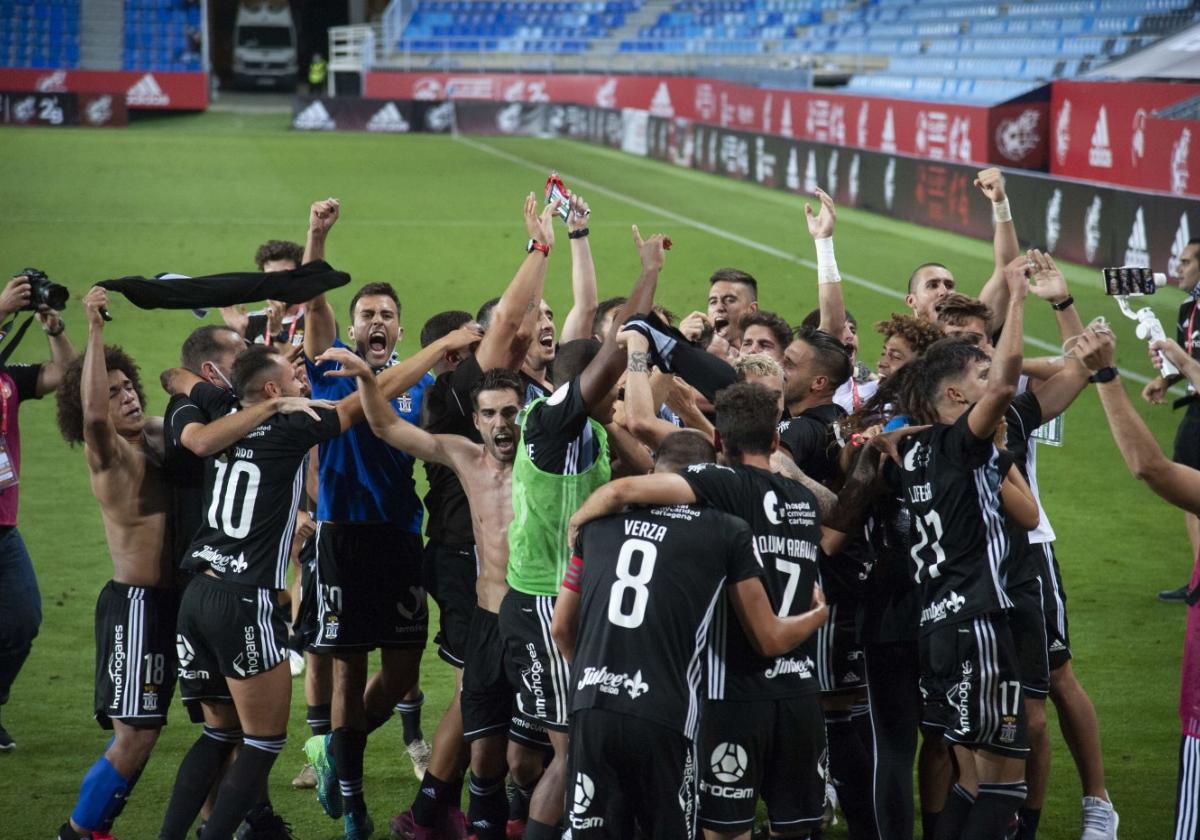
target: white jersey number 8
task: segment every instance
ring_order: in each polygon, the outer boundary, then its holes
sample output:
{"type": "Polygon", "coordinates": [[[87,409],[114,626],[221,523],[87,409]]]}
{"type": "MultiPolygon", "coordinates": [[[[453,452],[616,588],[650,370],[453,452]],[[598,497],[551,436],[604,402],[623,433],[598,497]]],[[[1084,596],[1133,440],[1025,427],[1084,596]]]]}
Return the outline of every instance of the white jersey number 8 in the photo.
{"type": "Polygon", "coordinates": [[[649,595],[647,586],[653,575],[658,550],[654,543],[640,539],[630,539],[623,543],[618,556],[615,572],[618,580],[612,585],[608,609],[608,619],[615,625],[629,629],[635,629],[643,623],[649,595]],[[637,573],[632,574],[631,565],[634,554],[641,556],[637,573]],[[632,602],[625,611],[625,596],[630,590],[633,594],[632,602]]]}

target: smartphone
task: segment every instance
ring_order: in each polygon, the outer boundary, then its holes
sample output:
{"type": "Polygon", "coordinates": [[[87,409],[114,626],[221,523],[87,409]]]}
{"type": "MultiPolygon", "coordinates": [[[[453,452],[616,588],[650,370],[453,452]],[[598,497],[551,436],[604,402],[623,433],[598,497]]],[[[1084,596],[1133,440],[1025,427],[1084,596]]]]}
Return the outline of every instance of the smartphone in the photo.
{"type": "Polygon", "coordinates": [[[565,222],[569,219],[571,194],[567,189],[558,173],[555,171],[550,173],[545,188],[545,200],[548,205],[556,199],[561,201],[558,211],[558,216],[565,222]]]}
{"type": "Polygon", "coordinates": [[[1166,278],[1165,274],[1143,267],[1102,268],[1106,296],[1137,296],[1154,294],[1159,287],[1165,285],[1166,278]]]}

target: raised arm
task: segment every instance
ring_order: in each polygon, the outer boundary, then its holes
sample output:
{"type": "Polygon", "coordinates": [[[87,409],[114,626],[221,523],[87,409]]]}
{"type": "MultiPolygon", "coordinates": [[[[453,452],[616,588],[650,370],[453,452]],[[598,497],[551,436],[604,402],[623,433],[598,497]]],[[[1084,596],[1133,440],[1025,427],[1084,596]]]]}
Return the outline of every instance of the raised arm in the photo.
{"type": "Polygon", "coordinates": [[[569,525],[569,544],[574,545],[581,527],[592,520],[615,513],[630,505],[680,505],[696,503],[696,497],[691,487],[685,479],[674,473],[658,473],[650,475],[622,478],[609,482],[592,493],[571,518],[569,525]]]}
{"type": "Polygon", "coordinates": [[[1115,337],[1109,329],[1088,328],[1081,337],[1075,348],[1089,369],[1096,371],[1111,369],[1112,378],[1097,384],[1097,390],[1115,441],[1131,473],[1140,481],[1144,481],[1155,493],[1168,502],[1189,512],[1200,515],[1200,471],[1172,462],[1160,449],[1153,435],[1132,405],[1120,377],[1116,375],[1114,364],[1115,337]]]}
{"type": "Polygon", "coordinates": [[[836,219],[835,205],[831,197],[822,190],[818,189],[814,192],[820,203],[820,211],[814,215],[811,205],[805,203],[805,214],[809,232],[814,239],[818,266],[818,294],[820,317],[819,329],[840,338],[845,328],[845,310],[840,277],[834,253],[833,236],[836,219]]]}
{"type": "Polygon", "coordinates": [[[989,306],[993,314],[993,323],[989,325],[993,334],[1003,326],[1007,311],[1009,289],[1004,278],[1005,268],[1020,255],[1020,247],[1006,194],[1004,176],[998,168],[989,168],[979,172],[974,183],[991,203],[994,225],[993,247],[994,257],[994,270],[979,295],[979,299],[989,306]]]}
{"type": "MultiPolygon", "coordinates": [[[[1084,327],[1069,291],[1065,278],[1050,255],[1032,249],[1027,255],[1034,268],[1030,285],[1030,293],[1050,303],[1054,309],[1061,339],[1066,343],[1083,333],[1084,327]]],[[[1067,354],[1060,366],[1056,365],[1053,374],[1034,387],[1042,412],[1044,421],[1054,419],[1065,411],[1087,385],[1089,372],[1083,364],[1071,354],[1067,354]]]]}
{"type": "MultiPolygon", "coordinates": [[[[499,368],[519,370],[533,336],[532,327],[526,328],[525,324],[532,317],[535,321],[543,291],[549,254],[533,249],[526,255],[516,273],[491,313],[487,331],[476,353],[476,358],[483,372],[499,368]]],[[[527,232],[532,240],[549,248],[554,245],[553,213],[557,211],[557,202],[547,205],[539,215],[535,196],[531,193],[526,196],[524,204],[524,218],[527,232]]]]}
{"type": "Polygon", "coordinates": [[[573,303],[564,320],[560,336],[562,342],[591,337],[593,321],[598,307],[598,298],[596,272],[588,238],[590,209],[583,197],[576,195],[571,197],[571,206],[567,221],[572,264],[572,281],[573,303]]]}
{"type": "Polygon", "coordinates": [[[65,330],[65,324],[57,311],[42,307],[37,316],[47,337],[50,350],[50,360],[41,365],[36,386],[36,393],[39,397],[58,389],[67,366],[78,356],[65,330]]]}
{"type": "Polygon", "coordinates": [[[94,286],[82,301],[89,329],[81,375],[81,398],[83,414],[83,434],[90,469],[94,474],[110,469],[119,461],[124,453],[124,446],[110,419],[109,404],[111,393],[106,363],[103,332],[105,323],[99,311],[108,305],[106,290],[94,286]]]}
{"type": "MultiPolygon", "coordinates": [[[[385,401],[394,399],[416,384],[444,354],[465,349],[480,339],[478,327],[471,322],[421,349],[411,357],[382,371],[376,378],[376,383],[385,401]]],[[[365,417],[360,393],[356,391],[335,403],[343,431],[362,421],[365,417]]]]}
{"type": "Polygon", "coordinates": [[[994,350],[985,395],[969,410],[968,423],[971,431],[977,438],[986,439],[991,437],[1015,395],[1021,370],[1022,354],[1024,302],[1029,290],[1029,282],[1026,275],[1028,262],[1024,255],[1009,263],[1005,271],[1005,278],[1008,289],[1008,311],[1000,340],[994,350]]]}
{"type": "MultiPolygon", "coordinates": [[[[336,319],[326,296],[322,294],[307,302],[305,309],[304,353],[310,359],[314,359],[331,346],[336,338],[336,319]]],[[[320,259],[324,259],[327,234],[340,216],[340,202],[333,197],[311,204],[309,223],[303,260],[305,264],[320,259]]]]}
{"type": "Polygon", "coordinates": [[[318,358],[321,363],[335,362],[341,366],[337,369],[326,372],[327,377],[356,377],[362,409],[373,432],[391,446],[409,453],[423,460],[450,465],[450,458],[442,445],[441,438],[407,422],[395,413],[379,388],[376,376],[362,358],[346,348],[330,348],[318,358]]]}
{"type": "Polygon", "coordinates": [[[821,588],[814,583],[811,609],[801,615],[781,618],[775,615],[761,578],[755,577],[740,581],[727,589],[730,599],[751,644],[760,655],[768,657],[780,656],[800,645],[821,627],[828,619],[828,610],[821,588]]]}
{"type": "Polygon", "coordinates": [[[625,424],[629,432],[640,441],[656,450],[666,436],[678,431],[678,427],[658,417],[650,379],[650,364],[649,341],[643,334],[635,330],[625,330],[618,334],[617,342],[627,350],[626,376],[624,386],[625,424]]]}
{"type": "MultiPolygon", "coordinates": [[[[632,314],[651,312],[659,275],[664,265],[665,252],[670,246],[670,239],[662,234],[656,234],[643,241],[636,224],[632,228],[634,243],[638,250],[643,270],[614,322],[622,325],[632,314]]],[[[590,407],[597,404],[605,398],[619,379],[625,364],[625,351],[616,343],[616,331],[604,337],[600,351],[580,375],[580,389],[584,403],[590,407]]]]}

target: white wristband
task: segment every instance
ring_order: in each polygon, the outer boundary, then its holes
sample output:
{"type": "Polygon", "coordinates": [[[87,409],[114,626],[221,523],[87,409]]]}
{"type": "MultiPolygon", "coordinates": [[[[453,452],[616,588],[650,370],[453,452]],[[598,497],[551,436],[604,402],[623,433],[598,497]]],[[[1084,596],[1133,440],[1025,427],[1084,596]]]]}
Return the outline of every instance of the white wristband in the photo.
{"type": "Polygon", "coordinates": [[[996,224],[1013,221],[1009,202],[1006,197],[1003,201],[999,202],[993,203],[993,219],[996,224]]]}
{"type": "Polygon", "coordinates": [[[840,283],[841,279],[835,257],[833,240],[832,236],[816,239],[815,243],[818,268],[818,284],[840,283]]]}

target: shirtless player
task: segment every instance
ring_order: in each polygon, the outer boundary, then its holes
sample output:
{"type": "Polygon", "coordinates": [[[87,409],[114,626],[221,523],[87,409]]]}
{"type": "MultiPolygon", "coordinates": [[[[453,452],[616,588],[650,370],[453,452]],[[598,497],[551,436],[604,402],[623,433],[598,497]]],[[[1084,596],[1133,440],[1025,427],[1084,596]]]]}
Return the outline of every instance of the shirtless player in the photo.
{"type": "MultiPolygon", "coordinates": [[[[513,372],[501,369],[487,371],[473,393],[474,422],[484,441],[481,446],[460,435],[433,435],[401,419],[385,405],[369,368],[362,359],[343,349],[330,349],[319,360],[337,362],[342,368],[326,375],[357,376],[366,417],[376,435],[391,445],[424,460],[443,464],[456,471],[469,501],[478,557],[477,608],[473,616],[464,667],[462,705],[465,737],[471,745],[471,804],[468,817],[473,824],[481,818],[503,825],[507,805],[503,781],[505,770],[505,732],[511,720],[512,691],[503,672],[503,650],[498,631],[498,609],[507,590],[508,526],[512,520],[511,479],[519,432],[517,422],[524,386],[513,372]]],[[[409,838],[434,837],[434,813],[418,813],[416,807],[400,818],[400,835],[409,838]]]]}
{"type": "Polygon", "coordinates": [[[95,617],[96,656],[95,717],[103,728],[115,731],[112,741],[84,778],[75,810],[58,831],[58,840],[74,840],[105,835],[133,787],[165,723],[176,680],[174,633],[176,607],[168,527],[171,497],[162,469],[162,418],[147,418],[143,412],[143,396],[137,365],[118,347],[104,346],[101,310],[108,304],[105,290],[96,287],[82,300],[90,328],[85,354],[68,368],[58,395],[58,425],[68,443],[83,443],[90,474],[92,492],[99,503],[114,574],[99,595],[95,617]]]}

